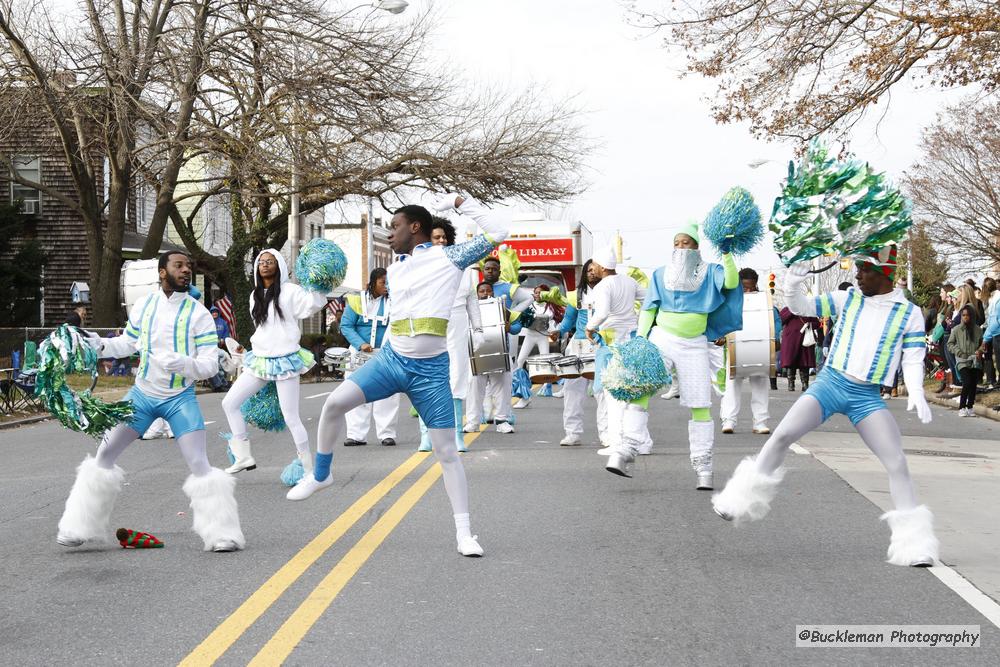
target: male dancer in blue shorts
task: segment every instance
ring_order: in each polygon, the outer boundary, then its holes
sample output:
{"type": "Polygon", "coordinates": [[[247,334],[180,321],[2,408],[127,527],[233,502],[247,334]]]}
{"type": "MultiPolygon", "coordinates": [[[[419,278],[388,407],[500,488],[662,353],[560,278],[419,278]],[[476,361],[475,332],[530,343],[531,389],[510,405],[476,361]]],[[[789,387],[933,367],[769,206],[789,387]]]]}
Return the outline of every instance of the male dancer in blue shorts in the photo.
{"type": "Polygon", "coordinates": [[[435,206],[439,211],[454,210],[475,220],[483,233],[469,241],[449,246],[435,245],[430,242],[433,225],[431,213],[421,206],[411,205],[398,209],[391,220],[390,247],[400,257],[389,267],[387,284],[392,302],[388,341],[377,354],[327,398],[320,418],[315,469],[312,476],[306,475],[286,496],[292,500],[303,500],[333,483],[330,468],[334,443],[343,439],[346,413],[360,405],[384,399],[397,393],[406,393],[428,428],[433,450],[442,468],[445,487],[453,510],[458,550],[463,556],[482,556],[483,550],[471,533],[466,475],[457,451],[454,432],[456,423],[449,379],[449,360],[446,340],[448,319],[464,269],[483,258],[507,236],[508,226],[505,216],[490,212],[476,200],[448,194],[435,206]]]}
{"type": "Polygon", "coordinates": [[[793,264],[788,270],[786,290],[788,308],[798,316],[837,318],[829,356],[817,379],[791,408],[757,457],[748,457],[739,464],[724,490],[713,497],[714,511],[727,520],[759,520],[765,516],[785,471],[780,467],[790,445],[835,414],[845,414],[888,472],[890,493],[895,509],[882,515],[892,530],[887,562],[904,566],[931,566],[938,557],[938,541],[933,532],[933,517],[926,505],[918,505],[902,447],[899,428],[880,396],[880,389],[901,367],[909,397],[908,410],[914,410],[925,425],[933,419],[923,389],[925,345],[924,321],[920,309],[906,299],[901,290],[894,288],[897,263],[895,246],[887,246],[857,261],[857,286],[812,298],[806,294],[805,285],[810,266],[806,263],[793,264]]]}
{"type": "Polygon", "coordinates": [[[183,252],[166,252],[159,259],[160,288],[134,304],[123,335],[104,339],[93,333],[87,340],[101,358],[123,358],[139,351],[140,357],[135,384],[124,399],[131,402],[135,412],[130,422],[111,429],[104,436],[95,457],[87,456],[80,465],[58,528],[57,543],[72,548],[90,541],[107,541],[110,535],[110,515],[123,483],[124,473],[114,462],[158,417],[167,421],[191,473],[182,487],[191,502],[194,531],[202,538],[205,551],[230,552],[245,547],[234,494],[235,478],[209,464],[206,454],[205,424],[194,393],[194,382],[214,377],[219,371],[216,326],[208,310],[188,293],[192,277],[191,259],[183,252]]]}

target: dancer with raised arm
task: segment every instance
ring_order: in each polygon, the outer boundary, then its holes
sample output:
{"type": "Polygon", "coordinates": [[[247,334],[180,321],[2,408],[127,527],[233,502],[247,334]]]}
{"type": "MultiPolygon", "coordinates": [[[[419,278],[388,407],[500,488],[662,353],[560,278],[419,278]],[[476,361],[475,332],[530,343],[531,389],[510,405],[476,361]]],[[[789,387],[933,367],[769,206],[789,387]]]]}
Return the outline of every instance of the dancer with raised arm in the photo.
{"type": "Polygon", "coordinates": [[[805,291],[810,266],[805,261],[791,265],[786,276],[786,296],[788,307],[799,316],[836,318],[829,358],[814,383],[796,401],[757,456],[743,459],[724,489],[713,498],[714,509],[722,518],[738,522],[764,518],[785,472],[781,465],[790,446],[835,414],[846,415],[888,472],[890,496],[896,509],[882,515],[892,530],[887,562],[904,566],[931,566],[938,557],[938,541],[933,532],[933,517],[927,506],[918,504],[902,446],[899,428],[880,395],[880,388],[901,366],[908,395],[908,410],[914,410],[924,424],[933,418],[923,390],[925,343],[924,321],[920,310],[893,286],[897,264],[896,246],[887,246],[856,261],[858,286],[810,298],[805,291]]]}
{"type": "Polygon", "coordinates": [[[422,206],[410,205],[397,209],[391,221],[390,246],[399,257],[388,269],[388,284],[393,304],[390,316],[390,342],[372,359],[327,398],[320,418],[315,469],[288,492],[288,499],[303,500],[332,484],[330,468],[334,443],[340,441],[345,428],[344,414],[363,403],[380,400],[397,393],[406,393],[428,427],[434,452],[442,468],[445,487],[453,510],[458,550],[464,556],[481,556],[483,550],[471,532],[467,480],[455,443],[455,417],[449,381],[449,361],[446,341],[448,320],[464,270],[487,255],[508,233],[506,216],[487,210],[476,200],[449,194],[439,202],[438,210],[455,210],[474,219],[483,232],[469,241],[451,246],[435,246],[430,242],[433,226],[432,215],[422,206]]]}
{"type": "Polygon", "coordinates": [[[86,340],[102,358],[122,358],[140,352],[135,384],[124,398],[135,408],[131,420],[105,432],[95,458],[88,455],[80,465],[58,527],[57,543],[72,548],[88,542],[107,542],[111,539],[110,516],[124,481],[124,471],[115,464],[118,458],[158,417],[167,420],[190,472],[182,488],[190,500],[194,530],[202,539],[205,551],[228,552],[245,548],[234,492],[235,478],[210,465],[206,452],[205,423],[193,390],[195,382],[213,377],[218,371],[216,327],[207,309],[187,293],[192,281],[192,262],[184,252],[171,251],[161,255],[158,262],[160,289],[134,303],[123,335],[105,339],[93,334],[86,340]]]}
{"type": "Polygon", "coordinates": [[[280,409],[292,438],[298,457],[307,473],[311,469],[312,459],[308,435],[299,415],[300,377],[316,364],[312,353],[300,347],[299,320],[312,316],[327,304],[325,294],[309,290],[289,281],[289,271],[283,256],[276,249],[265,249],[254,260],[254,289],[250,297],[250,310],[256,329],[250,341],[251,349],[244,354],[243,370],[221,403],[232,434],[228,444],[236,461],[225,471],[232,474],[256,468],[247,432],[247,425],[241,410],[243,403],[270,382],[275,382],[280,409]]]}

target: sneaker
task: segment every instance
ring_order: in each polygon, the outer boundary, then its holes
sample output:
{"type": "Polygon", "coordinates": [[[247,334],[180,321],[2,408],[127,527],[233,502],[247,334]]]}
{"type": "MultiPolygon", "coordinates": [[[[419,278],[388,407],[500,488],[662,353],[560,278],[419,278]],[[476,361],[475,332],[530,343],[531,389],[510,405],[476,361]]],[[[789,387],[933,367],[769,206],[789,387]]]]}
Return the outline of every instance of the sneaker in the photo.
{"type": "Polygon", "coordinates": [[[514,433],[514,429],[510,422],[502,421],[497,424],[496,429],[497,433],[508,434],[514,433]]]}
{"type": "Polygon", "coordinates": [[[637,448],[637,455],[642,456],[651,455],[653,446],[652,442],[648,442],[641,445],[637,448]]]}
{"type": "Polygon", "coordinates": [[[331,472],[323,482],[316,481],[314,475],[306,475],[293,487],[288,492],[286,496],[288,500],[298,501],[307,499],[317,491],[332,486],[333,479],[331,472]]]}
{"type": "Polygon", "coordinates": [[[394,438],[386,438],[382,440],[381,441],[381,445],[384,446],[396,446],[396,442],[394,438]]]}
{"type": "Polygon", "coordinates": [[[753,434],[766,435],[772,433],[767,425],[763,425],[761,426],[755,426],[752,431],[753,434]]]}
{"type": "Polygon", "coordinates": [[[580,436],[572,435],[567,434],[560,442],[560,446],[580,446],[582,443],[580,436]]]}
{"type": "Polygon", "coordinates": [[[523,409],[529,407],[530,403],[530,399],[520,398],[511,406],[515,409],[523,409]]]}
{"type": "Polygon", "coordinates": [[[482,548],[478,543],[478,535],[462,538],[458,543],[457,547],[460,554],[467,557],[481,557],[484,552],[482,548]]]}
{"type": "Polygon", "coordinates": [[[220,540],[213,546],[212,551],[221,553],[228,552],[234,552],[239,549],[238,545],[233,540],[220,540]]]}
{"type": "Polygon", "coordinates": [[[974,412],[973,408],[966,408],[966,414],[965,416],[969,418],[976,418],[979,416],[974,412]]]}
{"type": "Polygon", "coordinates": [[[727,421],[728,422],[723,422],[722,427],[722,434],[733,434],[735,429],[735,424],[727,421]]]}
{"type": "Polygon", "coordinates": [[[348,438],[344,443],[344,446],[348,447],[357,446],[367,446],[367,441],[361,441],[348,438]]]}
{"type": "Polygon", "coordinates": [[[596,451],[600,456],[608,456],[612,454],[616,449],[612,446],[606,446],[596,451]]]}
{"type": "Polygon", "coordinates": [[[678,397],[680,392],[679,390],[679,386],[673,384],[668,391],[661,395],[661,399],[668,400],[678,397]]]}
{"type": "Polygon", "coordinates": [[[561,390],[555,391],[552,393],[552,397],[557,398],[564,398],[564,390],[560,389],[561,390]]]}
{"type": "Polygon", "coordinates": [[[466,424],[463,428],[463,433],[475,433],[479,432],[479,426],[471,424],[466,424]]]}

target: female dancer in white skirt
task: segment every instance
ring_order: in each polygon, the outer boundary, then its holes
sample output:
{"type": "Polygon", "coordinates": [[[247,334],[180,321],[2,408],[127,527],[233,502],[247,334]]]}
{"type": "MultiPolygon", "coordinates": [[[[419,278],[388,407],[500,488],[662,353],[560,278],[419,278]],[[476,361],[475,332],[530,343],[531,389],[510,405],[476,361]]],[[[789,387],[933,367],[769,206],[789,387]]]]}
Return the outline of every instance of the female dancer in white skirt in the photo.
{"type": "Polygon", "coordinates": [[[311,369],[315,362],[312,354],[298,345],[301,335],[297,322],[318,312],[326,303],[325,294],[310,291],[288,281],[289,274],[285,260],[277,250],[265,249],[254,260],[254,289],[250,298],[250,309],[256,328],[251,340],[251,350],[244,355],[243,371],[223,400],[222,405],[232,433],[229,443],[235,462],[225,471],[232,474],[256,468],[247,433],[247,426],[240,409],[244,402],[271,381],[275,381],[281,410],[306,474],[312,470],[313,461],[307,433],[299,416],[299,376],[311,369]]]}

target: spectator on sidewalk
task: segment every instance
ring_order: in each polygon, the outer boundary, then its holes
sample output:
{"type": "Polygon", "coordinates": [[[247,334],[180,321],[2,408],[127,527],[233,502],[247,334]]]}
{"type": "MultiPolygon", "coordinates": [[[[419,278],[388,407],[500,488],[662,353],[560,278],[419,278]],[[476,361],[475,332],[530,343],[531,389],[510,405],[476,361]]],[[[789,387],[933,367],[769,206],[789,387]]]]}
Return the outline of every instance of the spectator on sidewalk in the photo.
{"type": "Polygon", "coordinates": [[[958,313],[959,321],[952,329],[946,346],[954,356],[962,381],[962,389],[959,407],[959,417],[975,417],[973,410],[978,382],[981,376],[983,334],[981,327],[977,324],[975,307],[967,302],[958,313]]]}
{"type": "Polygon", "coordinates": [[[795,376],[797,371],[801,380],[801,390],[805,391],[809,384],[809,370],[816,368],[816,345],[822,343],[822,333],[819,320],[814,317],[802,317],[794,314],[785,306],[780,312],[782,326],[780,355],[782,367],[785,371],[788,379],[788,391],[795,391],[795,376]]]}
{"type": "MultiPolygon", "coordinates": [[[[996,280],[988,276],[983,282],[982,295],[981,299],[985,312],[985,321],[984,328],[988,327],[997,310],[997,303],[1000,298],[1000,293],[997,289],[996,280]]],[[[984,346],[984,372],[988,389],[993,389],[997,387],[1000,376],[998,372],[998,365],[1000,365],[1000,359],[995,352],[992,343],[984,346]]]]}

